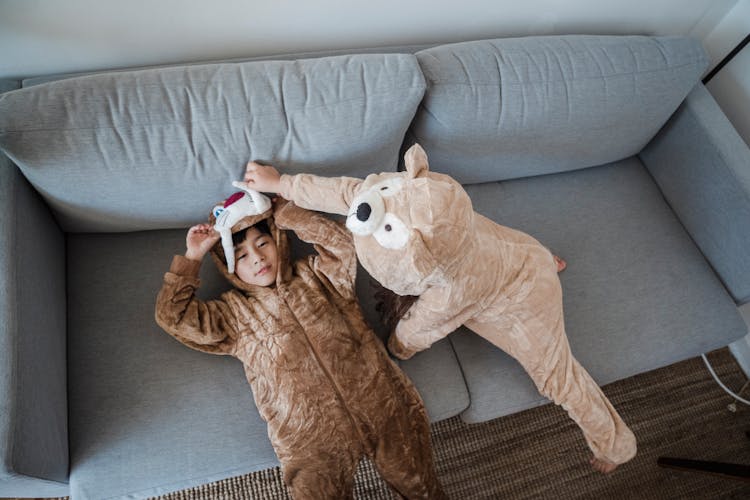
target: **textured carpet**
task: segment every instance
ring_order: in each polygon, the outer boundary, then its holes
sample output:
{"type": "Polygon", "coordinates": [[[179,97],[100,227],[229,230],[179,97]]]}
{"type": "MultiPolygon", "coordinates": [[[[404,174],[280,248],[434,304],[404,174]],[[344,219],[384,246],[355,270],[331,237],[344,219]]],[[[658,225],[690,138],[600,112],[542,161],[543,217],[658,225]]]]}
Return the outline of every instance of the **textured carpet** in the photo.
{"type": "MultiPolygon", "coordinates": [[[[607,476],[594,472],[588,464],[590,453],[578,428],[559,407],[551,404],[480,424],[466,425],[457,417],[432,424],[433,443],[439,475],[449,496],[456,499],[589,498],[677,499],[692,498],[750,498],[750,484],[715,476],[664,469],[656,466],[657,456],[666,456],[750,464],[750,442],[744,434],[750,427],[750,408],[739,403],[734,413],[727,408],[732,401],[714,382],[699,357],[604,386],[604,391],[637,436],[639,451],[634,459],[607,476]]],[[[289,499],[279,470],[275,468],[159,497],[163,500],[236,499],[289,499]]],[[[355,496],[364,499],[394,499],[369,462],[363,460],[358,470],[355,496]]],[[[709,358],[723,382],[736,392],[748,381],[727,348],[710,354],[709,358]]]]}

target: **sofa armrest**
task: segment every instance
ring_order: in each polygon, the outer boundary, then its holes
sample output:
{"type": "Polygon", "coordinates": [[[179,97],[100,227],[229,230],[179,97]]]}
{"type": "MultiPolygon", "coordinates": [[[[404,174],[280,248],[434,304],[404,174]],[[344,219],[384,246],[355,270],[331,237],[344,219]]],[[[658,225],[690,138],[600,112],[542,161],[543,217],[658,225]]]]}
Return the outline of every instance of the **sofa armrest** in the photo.
{"type": "Polygon", "coordinates": [[[44,202],[9,159],[0,152],[0,283],[0,497],[63,496],[67,494],[68,455],[66,359],[65,238],[44,202]]]}
{"type": "Polygon", "coordinates": [[[703,85],[699,83],[668,122],[639,155],[659,186],[665,198],[734,298],[740,304],[750,301],[750,181],[750,150],[703,85]]]}

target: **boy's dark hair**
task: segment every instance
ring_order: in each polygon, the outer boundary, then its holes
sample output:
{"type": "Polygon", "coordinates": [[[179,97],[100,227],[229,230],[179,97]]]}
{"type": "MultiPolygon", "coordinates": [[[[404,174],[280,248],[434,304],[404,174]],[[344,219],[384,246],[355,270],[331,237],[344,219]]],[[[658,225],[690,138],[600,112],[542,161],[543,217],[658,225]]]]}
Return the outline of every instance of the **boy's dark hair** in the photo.
{"type": "Polygon", "coordinates": [[[399,296],[390,290],[385,288],[377,282],[371,279],[369,284],[375,291],[374,295],[376,302],[375,308],[378,312],[387,332],[390,334],[394,332],[399,321],[406,315],[413,304],[420,297],[411,295],[399,296]]]}
{"type": "Polygon", "coordinates": [[[236,246],[240,244],[245,241],[247,231],[252,228],[255,228],[262,233],[265,234],[271,235],[270,229],[266,220],[261,220],[254,225],[246,228],[237,232],[232,235],[233,246],[236,246]]]}

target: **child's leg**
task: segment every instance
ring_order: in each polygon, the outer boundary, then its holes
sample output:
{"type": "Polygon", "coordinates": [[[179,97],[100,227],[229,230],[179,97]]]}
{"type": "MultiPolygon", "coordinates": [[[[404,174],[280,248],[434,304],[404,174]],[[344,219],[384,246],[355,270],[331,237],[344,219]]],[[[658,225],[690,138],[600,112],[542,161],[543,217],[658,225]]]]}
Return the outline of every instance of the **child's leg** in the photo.
{"type": "Polygon", "coordinates": [[[354,481],[354,474],[361,455],[351,450],[359,448],[359,444],[352,444],[351,449],[346,449],[342,441],[338,450],[328,450],[321,452],[304,453],[301,449],[299,455],[281,464],[284,481],[288,487],[294,500],[326,500],[353,499],[354,481]]]}
{"type": "Polygon", "coordinates": [[[407,400],[395,407],[390,417],[384,421],[383,428],[376,430],[376,445],[373,455],[373,462],[382,477],[394,491],[404,498],[438,500],[448,498],[443,491],[435,471],[430,438],[429,422],[421,400],[416,396],[410,397],[407,391],[407,400]]]}
{"type": "MultiPolygon", "coordinates": [[[[555,348],[554,355],[550,356],[548,366],[536,365],[530,372],[540,393],[562,406],[582,430],[587,443],[594,454],[593,466],[602,472],[610,472],[619,464],[629,461],[636,454],[636,442],[635,437],[593,379],[573,356],[563,330],[559,343],[555,348]]],[[[534,361],[526,361],[525,366],[534,366],[534,361]]]]}
{"type": "MultiPolygon", "coordinates": [[[[497,323],[466,322],[466,326],[516,358],[531,377],[541,394],[563,407],[582,430],[587,443],[594,454],[594,458],[604,464],[616,465],[628,461],[635,455],[636,449],[635,437],[595,382],[573,356],[563,331],[561,318],[559,331],[550,331],[550,342],[541,342],[526,336],[526,327],[522,325],[508,326],[506,331],[499,330],[497,323]]],[[[615,467],[605,467],[607,473],[615,467]]],[[[591,463],[596,467],[601,463],[591,463]]]]}
{"type": "Polygon", "coordinates": [[[595,458],[614,464],[624,463],[634,456],[636,449],[635,438],[596,383],[572,355],[565,332],[562,305],[562,292],[559,280],[552,269],[540,267],[531,291],[516,301],[511,297],[494,311],[490,307],[476,319],[466,322],[466,326],[496,345],[519,361],[533,380],[540,393],[562,406],[581,428],[588,444],[594,453],[595,458]]]}

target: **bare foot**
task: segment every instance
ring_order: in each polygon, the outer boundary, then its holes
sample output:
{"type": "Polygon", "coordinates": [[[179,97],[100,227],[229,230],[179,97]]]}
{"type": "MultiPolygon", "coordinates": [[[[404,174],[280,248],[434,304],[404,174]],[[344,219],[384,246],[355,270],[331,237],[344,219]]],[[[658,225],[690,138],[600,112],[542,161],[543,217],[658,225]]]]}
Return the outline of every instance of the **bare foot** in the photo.
{"type": "Polygon", "coordinates": [[[566,269],[567,265],[567,264],[564,260],[559,257],[555,255],[553,255],[554,260],[557,266],[557,272],[559,273],[566,269]]]}
{"type": "Polygon", "coordinates": [[[595,470],[599,472],[604,474],[608,474],[612,472],[616,469],[618,465],[595,457],[590,460],[590,463],[595,470]]]}

